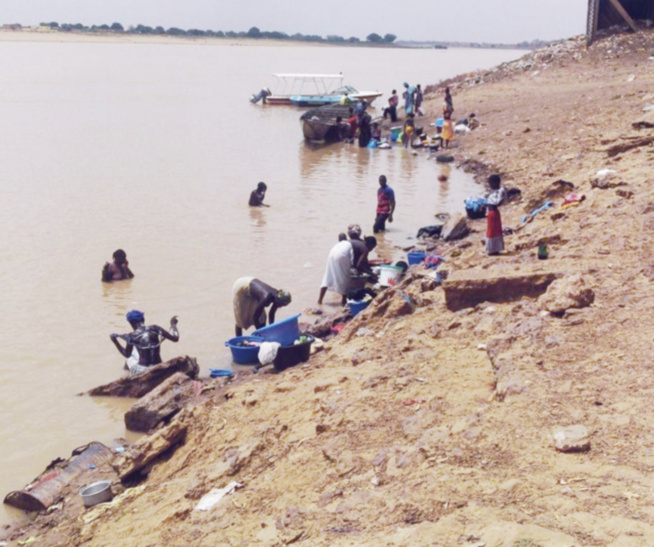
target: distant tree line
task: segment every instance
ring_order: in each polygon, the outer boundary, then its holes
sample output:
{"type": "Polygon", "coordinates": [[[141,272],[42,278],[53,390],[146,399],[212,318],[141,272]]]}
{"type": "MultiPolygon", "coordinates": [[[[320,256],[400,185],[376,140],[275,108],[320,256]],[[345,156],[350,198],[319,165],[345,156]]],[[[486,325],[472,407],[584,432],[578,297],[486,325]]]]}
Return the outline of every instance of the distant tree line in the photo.
{"type": "MultiPolygon", "coordinates": [[[[339,43],[363,43],[357,36],[347,38],[336,35],[329,35],[325,37],[317,35],[305,35],[298,33],[290,35],[279,31],[262,31],[256,27],[250,28],[247,32],[221,31],[194,29],[184,29],[173,27],[166,29],[160,26],[153,27],[140,24],[135,26],[131,26],[126,29],[120,23],[86,26],[79,23],[75,24],[51,22],[45,22],[40,25],[57,31],[66,32],[83,32],[87,33],[102,32],[108,32],[129,34],[152,35],[184,36],[193,37],[242,38],[288,40],[312,42],[339,43]]],[[[373,44],[391,44],[398,38],[393,34],[386,34],[382,36],[376,33],[371,33],[366,38],[365,42],[373,44]]]]}

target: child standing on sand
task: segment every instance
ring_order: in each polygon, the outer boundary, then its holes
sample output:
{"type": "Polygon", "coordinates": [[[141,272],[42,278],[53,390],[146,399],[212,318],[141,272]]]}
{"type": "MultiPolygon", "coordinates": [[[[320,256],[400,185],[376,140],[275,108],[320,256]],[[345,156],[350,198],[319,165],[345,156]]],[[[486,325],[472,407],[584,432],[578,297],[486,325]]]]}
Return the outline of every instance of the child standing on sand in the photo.
{"type": "Polygon", "coordinates": [[[449,148],[449,144],[452,139],[454,134],[454,130],[452,121],[450,115],[446,113],[444,116],[443,125],[441,133],[441,140],[443,148],[449,148]]]}

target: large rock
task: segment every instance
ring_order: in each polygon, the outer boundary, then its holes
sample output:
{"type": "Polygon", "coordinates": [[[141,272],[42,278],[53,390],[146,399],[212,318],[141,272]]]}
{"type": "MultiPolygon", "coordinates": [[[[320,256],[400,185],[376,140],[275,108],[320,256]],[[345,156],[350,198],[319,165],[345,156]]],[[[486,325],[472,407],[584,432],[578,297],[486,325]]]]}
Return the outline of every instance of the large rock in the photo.
{"type": "Polygon", "coordinates": [[[588,281],[580,274],[574,274],[557,280],[550,285],[545,293],[539,299],[539,304],[543,309],[548,311],[554,315],[562,315],[567,309],[574,308],[581,308],[586,307],[592,304],[594,300],[594,292],[590,287],[588,281]]]}
{"type": "Polygon", "coordinates": [[[162,422],[177,414],[187,403],[197,395],[201,386],[200,382],[194,381],[184,373],[177,372],[140,399],[125,415],[125,424],[128,430],[146,432],[152,429],[162,422]]]}
{"type": "Polygon", "coordinates": [[[109,396],[139,398],[149,392],[168,378],[178,372],[182,372],[191,378],[196,379],[199,373],[199,366],[194,358],[186,356],[172,359],[170,361],[149,367],[145,371],[138,374],[124,377],[118,380],[91,390],[87,393],[92,396],[109,396]]]}
{"type": "Polygon", "coordinates": [[[178,445],[185,442],[188,426],[177,417],[170,424],[151,435],[142,437],[115,461],[114,468],[121,480],[143,469],[161,455],[167,452],[178,445]]]}
{"type": "Polygon", "coordinates": [[[446,222],[441,231],[441,238],[446,241],[450,241],[463,238],[469,234],[470,230],[466,217],[461,213],[456,213],[451,216],[450,219],[446,222]]]}
{"type": "Polygon", "coordinates": [[[474,306],[482,302],[504,302],[516,300],[526,296],[538,296],[544,293],[550,284],[554,282],[560,274],[550,272],[544,273],[535,273],[493,274],[486,270],[469,270],[458,272],[443,283],[447,307],[452,311],[474,306]]]}
{"type": "Polygon", "coordinates": [[[588,431],[586,427],[582,425],[574,425],[566,427],[557,427],[552,431],[552,435],[556,449],[561,452],[585,452],[590,450],[590,440],[588,431]]]}

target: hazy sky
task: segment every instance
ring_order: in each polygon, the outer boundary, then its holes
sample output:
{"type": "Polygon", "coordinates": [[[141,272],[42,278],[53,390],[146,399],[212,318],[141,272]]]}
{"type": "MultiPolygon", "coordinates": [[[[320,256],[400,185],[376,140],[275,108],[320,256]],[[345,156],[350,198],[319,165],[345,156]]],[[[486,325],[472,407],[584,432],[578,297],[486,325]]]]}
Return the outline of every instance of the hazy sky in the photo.
{"type": "Polygon", "coordinates": [[[490,42],[518,42],[536,39],[552,40],[584,33],[588,0],[284,0],[0,0],[0,23],[19,23],[30,26],[45,21],[80,23],[87,25],[119,22],[125,26],[140,24],[154,26],[243,31],[255,26],[262,30],[292,33],[365,37],[372,32],[380,34],[393,33],[401,40],[434,40],[490,42]]]}

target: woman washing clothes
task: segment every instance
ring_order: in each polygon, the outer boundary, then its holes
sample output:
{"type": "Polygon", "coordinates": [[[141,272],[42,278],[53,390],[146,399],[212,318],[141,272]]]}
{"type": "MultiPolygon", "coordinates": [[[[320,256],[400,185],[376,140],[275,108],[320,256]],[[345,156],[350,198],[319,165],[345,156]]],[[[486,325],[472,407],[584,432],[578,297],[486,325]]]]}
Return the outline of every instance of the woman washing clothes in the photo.
{"type": "Polygon", "coordinates": [[[504,250],[501,216],[499,211],[499,207],[507,198],[506,190],[502,187],[500,175],[494,174],[488,178],[488,183],[490,191],[487,197],[487,222],[486,245],[486,251],[488,255],[496,255],[504,250]]]}
{"type": "Polygon", "coordinates": [[[253,326],[257,329],[266,326],[266,317],[265,308],[271,306],[268,315],[268,321],[271,325],[275,320],[275,314],[278,308],[288,305],[291,301],[291,295],[286,291],[276,289],[254,277],[243,277],[236,280],[233,289],[233,304],[235,320],[235,330],[236,336],[242,336],[243,330],[253,326]]]}

